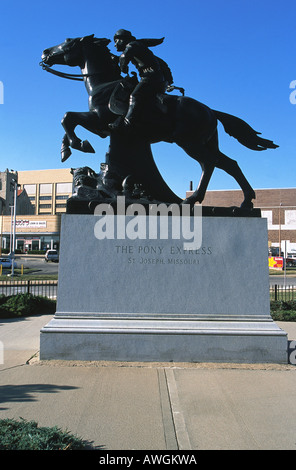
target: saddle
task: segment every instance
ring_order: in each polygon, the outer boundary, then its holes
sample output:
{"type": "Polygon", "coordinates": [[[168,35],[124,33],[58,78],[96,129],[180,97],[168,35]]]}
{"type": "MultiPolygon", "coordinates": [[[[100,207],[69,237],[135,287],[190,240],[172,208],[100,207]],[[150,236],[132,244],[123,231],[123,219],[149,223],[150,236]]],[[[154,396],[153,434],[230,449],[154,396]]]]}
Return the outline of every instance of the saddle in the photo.
{"type": "MultiPolygon", "coordinates": [[[[108,106],[111,112],[117,115],[126,115],[128,111],[129,105],[129,99],[131,94],[138,82],[136,74],[131,77],[125,78],[117,84],[110,97],[109,101],[108,106]]],[[[165,94],[156,94],[156,105],[157,109],[163,113],[167,113],[167,106],[165,103],[165,94]]]]}

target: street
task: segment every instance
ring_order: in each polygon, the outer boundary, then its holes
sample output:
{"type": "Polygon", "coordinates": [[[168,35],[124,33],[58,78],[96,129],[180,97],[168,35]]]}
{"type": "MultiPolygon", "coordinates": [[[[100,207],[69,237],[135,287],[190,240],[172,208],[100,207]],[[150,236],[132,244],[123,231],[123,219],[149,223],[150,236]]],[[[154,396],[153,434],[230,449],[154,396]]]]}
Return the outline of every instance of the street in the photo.
{"type": "Polygon", "coordinates": [[[59,263],[50,262],[46,262],[43,256],[36,256],[20,255],[16,255],[16,260],[17,266],[20,270],[22,264],[25,270],[27,268],[35,271],[30,274],[57,274],[58,272],[59,263]]]}
{"type": "Polygon", "coordinates": [[[295,275],[287,275],[285,279],[285,277],[284,274],[280,275],[273,275],[269,276],[270,284],[271,285],[279,285],[294,286],[296,285],[296,272],[295,275]]]}

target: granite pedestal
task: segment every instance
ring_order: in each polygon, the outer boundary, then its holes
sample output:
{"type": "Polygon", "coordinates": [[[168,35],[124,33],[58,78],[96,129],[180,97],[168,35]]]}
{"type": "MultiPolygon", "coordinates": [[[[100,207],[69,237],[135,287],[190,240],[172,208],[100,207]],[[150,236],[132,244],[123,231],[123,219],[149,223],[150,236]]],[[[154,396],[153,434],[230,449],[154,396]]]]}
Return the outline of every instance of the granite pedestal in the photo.
{"type": "MultiPolygon", "coordinates": [[[[62,218],[57,311],[53,319],[41,330],[40,345],[40,359],[134,361],[215,362],[287,363],[287,336],[270,317],[267,229],[267,219],[238,217],[202,217],[202,240],[201,247],[184,250],[185,238],[175,239],[169,227],[167,239],[157,238],[140,238],[130,239],[123,231],[117,232],[117,224],[124,222],[115,215],[114,238],[99,239],[95,236],[98,218],[92,215],[78,215],[64,214],[62,218]]],[[[126,225],[133,219],[126,217],[124,221],[126,225]]],[[[145,217],[148,233],[149,218],[145,217]]]]}

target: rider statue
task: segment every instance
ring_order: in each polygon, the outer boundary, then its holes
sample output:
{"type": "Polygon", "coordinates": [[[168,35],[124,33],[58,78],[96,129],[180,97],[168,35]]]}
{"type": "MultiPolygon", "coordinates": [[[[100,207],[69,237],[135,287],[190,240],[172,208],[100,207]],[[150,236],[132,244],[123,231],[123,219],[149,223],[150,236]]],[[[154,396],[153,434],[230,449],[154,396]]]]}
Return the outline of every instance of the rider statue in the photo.
{"type": "Polygon", "coordinates": [[[129,30],[120,29],[116,33],[114,37],[115,46],[118,52],[122,52],[119,59],[120,68],[123,73],[128,74],[128,65],[130,61],[137,69],[139,73],[140,80],[130,96],[128,112],[123,120],[117,120],[115,123],[108,125],[113,129],[123,126],[130,128],[134,126],[138,119],[139,114],[146,104],[152,103],[158,93],[164,93],[169,85],[173,84],[173,79],[170,68],[164,61],[153,54],[149,47],[155,46],[161,44],[165,38],[157,39],[136,39],[129,30]]]}

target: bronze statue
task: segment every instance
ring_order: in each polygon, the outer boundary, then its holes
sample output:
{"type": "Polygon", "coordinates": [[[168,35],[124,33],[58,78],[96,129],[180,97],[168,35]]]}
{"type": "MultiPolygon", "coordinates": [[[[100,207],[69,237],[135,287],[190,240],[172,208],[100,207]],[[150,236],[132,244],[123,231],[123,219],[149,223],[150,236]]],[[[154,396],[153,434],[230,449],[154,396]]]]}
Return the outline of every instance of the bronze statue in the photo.
{"type": "Polygon", "coordinates": [[[278,146],[271,141],[260,137],[247,123],[236,117],[219,111],[215,111],[194,99],[184,96],[169,95],[164,93],[165,81],[162,76],[154,90],[158,97],[150,106],[146,106],[137,120],[136,132],[120,132],[116,129],[112,130],[109,125],[115,122],[118,116],[125,116],[130,120],[129,107],[129,97],[139,85],[135,76],[122,78],[119,64],[120,60],[125,72],[129,56],[120,59],[110,52],[107,46],[111,40],[89,36],[67,40],[63,43],[43,51],[41,65],[47,70],[62,76],[84,81],[89,97],[89,112],[67,112],[64,116],[62,122],[65,132],[62,145],[62,162],[71,155],[70,147],[85,152],[95,152],[88,141],[81,142],[75,132],[76,125],[80,125],[103,138],[110,136],[110,144],[106,159],[104,172],[98,177],[98,193],[100,197],[116,195],[122,191],[122,183],[129,176],[144,188],[147,194],[156,200],[168,203],[194,203],[203,201],[209,182],[215,167],[222,169],[234,178],[242,189],[244,196],[242,208],[251,209],[255,193],[236,162],[221,152],[218,145],[217,120],[222,123],[226,132],[237,139],[241,144],[253,150],[274,149],[278,146]],[[201,180],[197,188],[189,198],[183,201],[166,185],[155,164],[151,151],[151,143],[163,141],[177,144],[191,157],[200,163],[202,170],[201,180]],[[67,75],[50,69],[53,64],[60,64],[80,67],[82,75],[67,75]]]}

